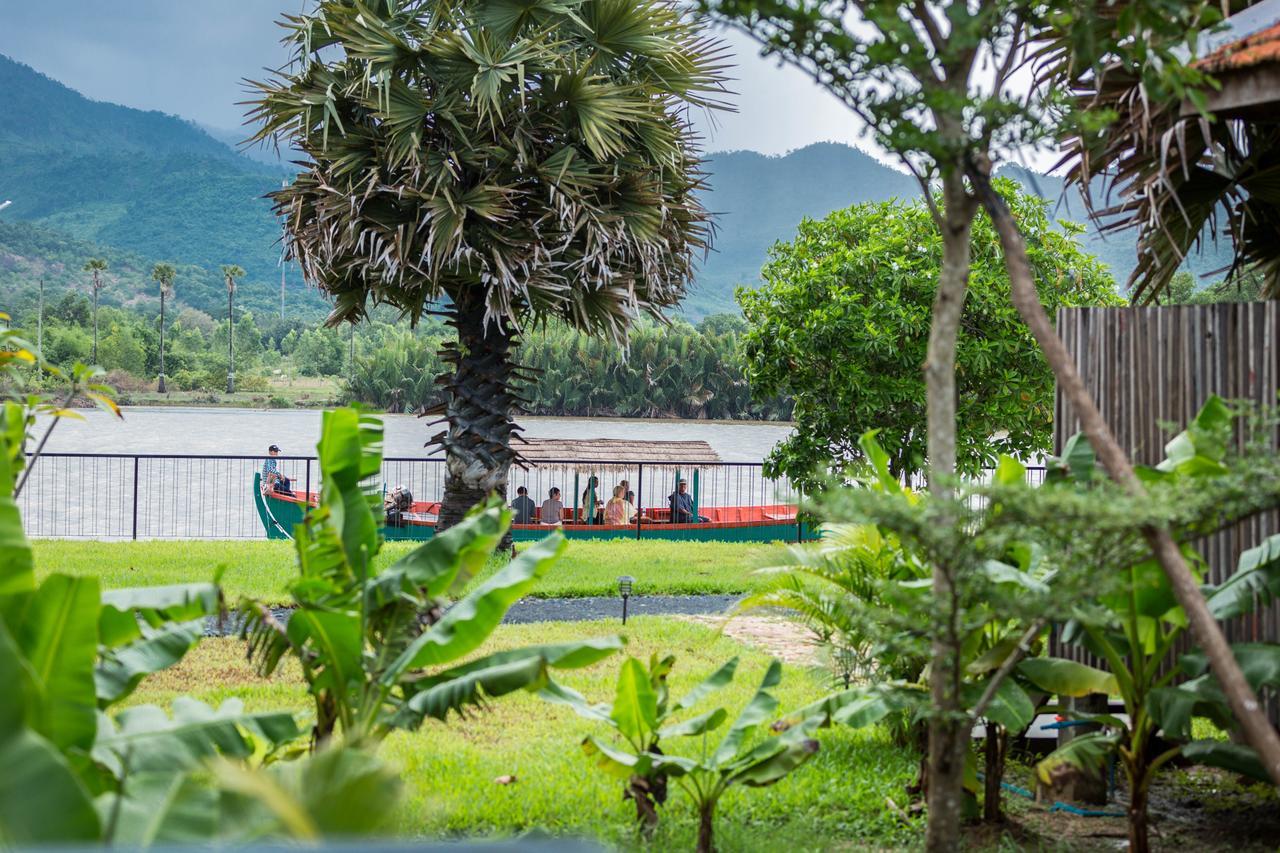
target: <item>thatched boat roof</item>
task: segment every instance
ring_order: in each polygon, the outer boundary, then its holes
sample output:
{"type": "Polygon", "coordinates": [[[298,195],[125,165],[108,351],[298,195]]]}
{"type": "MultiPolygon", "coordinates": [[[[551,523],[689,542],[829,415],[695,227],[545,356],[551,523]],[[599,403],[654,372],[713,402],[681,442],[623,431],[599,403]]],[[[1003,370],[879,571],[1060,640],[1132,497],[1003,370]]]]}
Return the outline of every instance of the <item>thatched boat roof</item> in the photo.
{"type": "Polygon", "coordinates": [[[723,461],[706,441],[643,441],[628,439],[545,439],[516,437],[512,443],[512,448],[522,456],[526,464],[532,467],[570,467],[583,472],[632,467],[640,463],[672,468],[681,467],[695,467],[699,464],[713,464],[723,461]]]}

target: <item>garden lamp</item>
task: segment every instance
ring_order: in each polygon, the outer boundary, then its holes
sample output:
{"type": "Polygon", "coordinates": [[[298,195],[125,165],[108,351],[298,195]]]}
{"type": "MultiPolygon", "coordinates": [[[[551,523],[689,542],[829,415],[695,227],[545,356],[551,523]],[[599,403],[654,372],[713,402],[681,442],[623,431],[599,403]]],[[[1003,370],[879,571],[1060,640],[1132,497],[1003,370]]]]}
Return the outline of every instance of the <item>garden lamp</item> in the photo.
{"type": "Polygon", "coordinates": [[[627,612],[628,600],[631,594],[635,578],[629,575],[618,577],[618,582],[619,592],[623,601],[622,622],[625,626],[627,619],[627,612]]]}

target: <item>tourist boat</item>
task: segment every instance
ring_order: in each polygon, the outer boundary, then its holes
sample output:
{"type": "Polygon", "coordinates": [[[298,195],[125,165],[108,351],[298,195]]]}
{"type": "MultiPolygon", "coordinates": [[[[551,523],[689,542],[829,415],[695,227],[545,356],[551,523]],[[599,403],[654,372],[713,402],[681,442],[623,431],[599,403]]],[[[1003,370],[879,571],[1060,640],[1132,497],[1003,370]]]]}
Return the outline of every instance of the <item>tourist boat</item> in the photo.
{"type": "MultiPolygon", "coordinates": [[[[794,541],[816,538],[815,529],[797,517],[796,503],[766,501],[775,485],[761,478],[759,467],[724,463],[704,441],[669,441],[520,439],[518,448],[523,464],[512,471],[511,498],[517,485],[526,485],[538,505],[549,484],[561,488],[565,506],[561,517],[554,522],[511,525],[514,541],[535,541],[557,528],[571,539],[651,539],[693,541],[759,542],[794,541]],[[607,499],[614,483],[626,478],[639,496],[640,521],[617,525],[601,524],[579,505],[595,501],[593,478],[599,481],[600,501],[607,499]],[[697,523],[672,523],[668,498],[681,478],[689,483],[697,523]],[[737,495],[762,498],[758,503],[740,504],[731,499],[737,495]]],[[[300,489],[288,494],[262,490],[261,474],[253,475],[254,504],[269,539],[289,539],[307,508],[318,505],[318,492],[300,489]]],[[[440,507],[439,501],[417,500],[401,515],[402,525],[382,527],[387,540],[425,540],[434,535],[440,507]]],[[[441,460],[397,460],[401,465],[434,466],[437,476],[441,460]]],[[[386,483],[384,492],[398,484],[386,483]]],[[[415,491],[410,475],[409,491],[415,491]]]]}

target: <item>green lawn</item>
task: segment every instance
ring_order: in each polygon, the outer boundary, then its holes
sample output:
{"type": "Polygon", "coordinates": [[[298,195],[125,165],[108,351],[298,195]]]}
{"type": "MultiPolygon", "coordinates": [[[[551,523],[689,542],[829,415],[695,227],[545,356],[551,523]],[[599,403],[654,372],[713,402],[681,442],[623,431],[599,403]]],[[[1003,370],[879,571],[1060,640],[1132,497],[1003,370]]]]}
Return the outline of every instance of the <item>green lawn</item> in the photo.
{"type": "MultiPolygon", "coordinates": [[[[578,746],[587,733],[604,734],[604,727],[581,719],[570,711],[522,693],[495,701],[488,709],[445,724],[430,722],[417,733],[392,735],[382,746],[381,756],[399,769],[406,788],[389,831],[408,837],[505,836],[537,828],[558,835],[595,837],[610,845],[634,847],[633,808],[621,799],[621,785],[593,767],[578,746]],[[493,781],[503,775],[516,775],[516,783],[502,786],[493,781]]],[[[818,733],[822,748],[814,760],[774,787],[755,790],[734,789],[723,799],[717,823],[717,840],[721,850],[776,850],[784,837],[790,851],[907,846],[920,829],[904,827],[885,809],[885,797],[904,802],[903,788],[911,781],[918,756],[891,743],[879,727],[857,732],[838,727],[818,733]]],[[[303,711],[310,706],[295,669],[269,683],[257,678],[243,661],[243,647],[238,639],[206,640],[179,667],[146,680],[133,701],[164,703],[185,692],[214,703],[235,695],[256,709],[288,707],[303,711]]],[[[626,627],[629,653],[647,661],[651,652],[674,653],[678,661],[670,679],[672,694],[679,695],[729,657],[740,654],[744,660],[733,685],[715,696],[733,714],[751,697],[767,664],[767,656],[701,626],[670,618],[638,617],[626,627]]],[[[617,622],[557,624],[500,627],[482,653],[507,647],[613,633],[617,622]]],[[[693,849],[696,819],[683,795],[673,790],[652,849],[693,849]]],[[[616,656],[588,669],[564,673],[562,681],[597,702],[609,698],[623,657],[616,656]]],[[[824,695],[820,674],[789,666],[777,694],[785,711],[824,695]]],[[[700,743],[676,743],[671,748],[700,748],[700,743]]]]}
{"type": "MultiPolygon", "coordinates": [[[[280,541],[140,541],[112,542],[53,540],[34,540],[36,563],[41,576],[54,572],[98,576],[106,588],[191,582],[211,579],[217,566],[225,567],[222,582],[230,602],[246,596],[272,601],[284,601],[287,584],[297,576],[292,543],[280,541]]],[[[767,582],[751,570],[770,563],[780,552],[781,546],[734,543],[623,541],[573,541],[565,556],[533,594],[546,597],[602,595],[616,595],[616,578],[624,574],[636,577],[636,594],[740,593],[759,589],[767,582]]],[[[385,565],[407,552],[415,543],[393,542],[386,545],[378,559],[385,565]]],[[[496,557],[491,570],[496,569],[500,559],[496,557]]]]}

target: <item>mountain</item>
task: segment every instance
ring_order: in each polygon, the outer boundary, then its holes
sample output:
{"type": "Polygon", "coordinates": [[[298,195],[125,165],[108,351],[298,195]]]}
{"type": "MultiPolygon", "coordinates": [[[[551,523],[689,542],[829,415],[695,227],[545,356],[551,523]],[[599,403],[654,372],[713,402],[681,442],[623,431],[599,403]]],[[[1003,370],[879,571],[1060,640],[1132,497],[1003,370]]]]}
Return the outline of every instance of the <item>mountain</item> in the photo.
{"type": "Polygon", "coordinates": [[[889,168],[856,148],[834,143],[818,143],[776,158],[749,151],[711,154],[706,165],[710,190],[704,197],[705,207],[716,215],[717,230],[712,251],[702,263],[695,286],[684,304],[685,312],[695,318],[720,311],[736,310],[733,294],[736,285],[756,283],[769,246],[793,236],[799,223],[804,216],[820,218],[832,211],[861,201],[877,201],[919,193],[913,178],[889,168]]]}
{"type": "MultiPolygon", "coordinates": [[[[239,154],[192,123],[177,117],[90,100],[28,67],[0,55],[0,197],[14,202],[0,217],[7,222],[23,220],[51,231],[43,242],[119,255],[144,268],[159,260],[200,267],[214,274],[222,263],[239,263],[248,273],[239,292],[246,307],[278,310],[279,226],[264,195],[280,185],[284,171],[239,154]]],[[[319,316],[325,305],[315,291],[299,290],[297,310],[319,316]]],[[[46,261],[66,264],[68,258],[27,258],[11,246],[0,249],[39,267],[46,261]]],[[[27,249],[39,242],[24,236],[27,249]]]]}
{"type": "MultiPolygon", "coordinates": [[[[203,128],[178,117],[92,101],[28,67],[0,55],[0,197],[14,202],[0,217],[0,224],[22,220],[38,230],[0,230],[0,284],[33,285],[31,275],[48,274],[54,287],[83,281],[78,269],[89,252],[115,257],[128,272],[119,285],[150,297],[151,286],[144,273],[155,260],[167,260],[190,268],[186,292],[179,281],[178,299],[217,314],[221,303],[216,272],[220,264],[237,262],[249,272],[240,289],[240,302],[256,311],[279,311],[279,226],[263,196],[289,174],[272,149],[234,150],[244,131],[203,128]]],[[[860,202],[916,197],[919,191],[912,178],[847,145],[820,142],[775,158],[746,151],[710,154],[705,205],[718,216],[714,250],[701,262],[697,278],[681,310],[692,319],[737,308],[732,294],[737,285],[754,286],[770,245],[792,237],[800,220],[860,202]]],[[[1055,203],[1055,217],[1084,221],[1084,208],[1074,188],[1063,197],[1062,179],[1011,168],[1006,172],[1055,203]]],[[[1133,238],[1124,234],[1101,238],[1091,226],[1083,237],[1087,248],[1110,266],[1119,284],[1125,281],[1134,263],[1133,238]]],[[[290,297],[290,311],[301,317],[319,317],[326,303],[316,291],[298,288],[290,297]]],[[[1190,267],[1205,274],[1226,264],[1229,253],[1212,249],[1190,267]]],[[[132,294],[122,291],[113,295],[126,302],[132,294]]]]}

